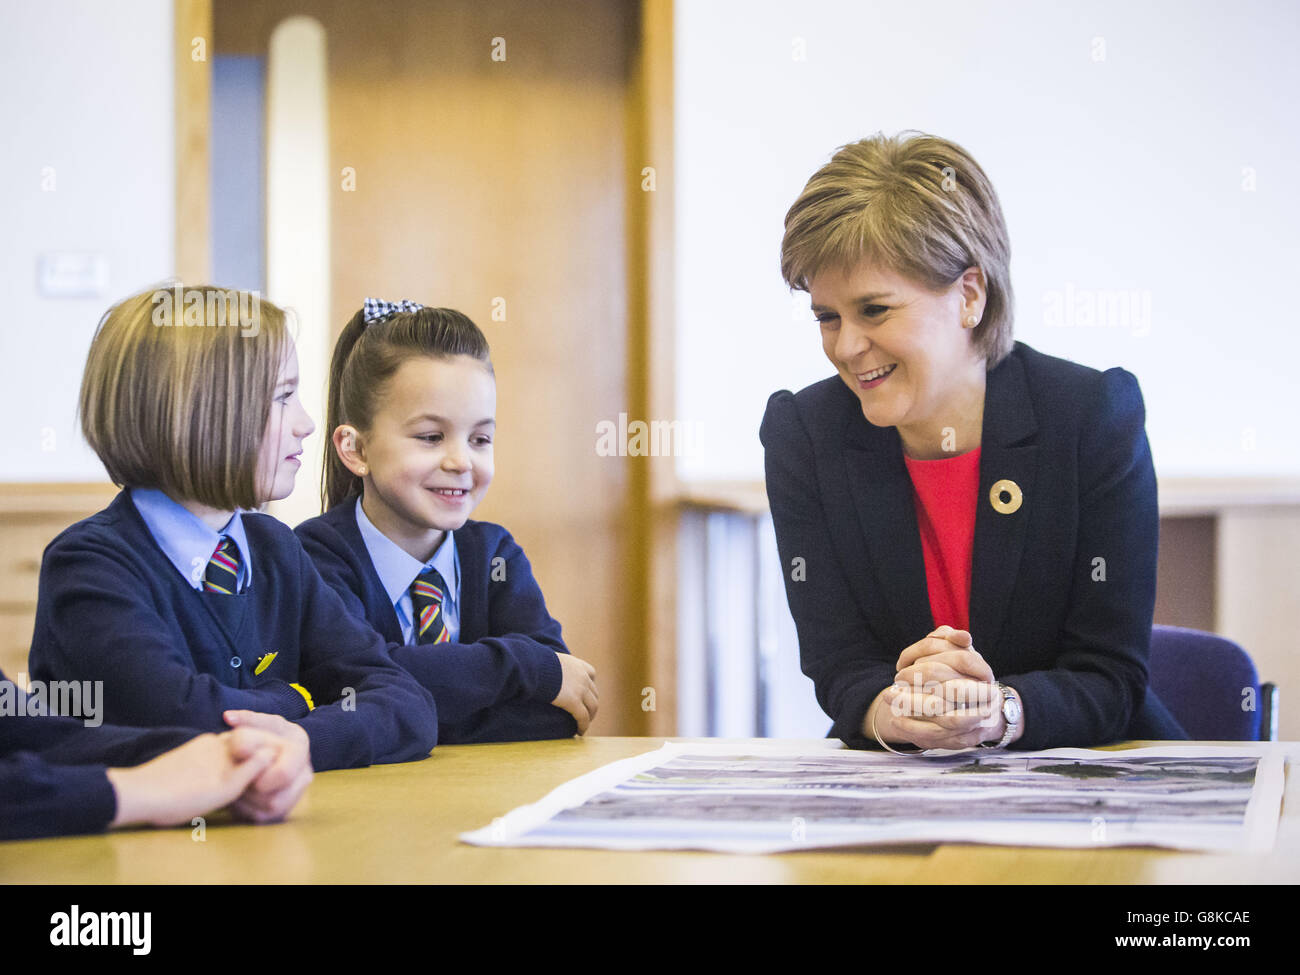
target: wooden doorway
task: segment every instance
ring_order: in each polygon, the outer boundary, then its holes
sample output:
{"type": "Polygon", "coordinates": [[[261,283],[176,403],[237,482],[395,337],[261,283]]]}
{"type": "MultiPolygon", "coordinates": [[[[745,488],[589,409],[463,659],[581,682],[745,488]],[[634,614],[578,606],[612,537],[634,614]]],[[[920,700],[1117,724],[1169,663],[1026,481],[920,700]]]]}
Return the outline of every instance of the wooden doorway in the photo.
{"type": "Polygon", "coordinates": [[[274,26],[293,15],[313,16],[326,30],[331,163],[331,329],[336,334],[366,295],[457,307],[481,325],[492,345],[499,386],[496,479],[475,517],[504,524],[525,549],[571,650],[598,666],[602,703],[594,734],[637,734],[650,730],[654,716],[644,710],[642,689],[649,679],[650,532],[648,467],[636,468],[636,458],[598,456],[596,426],[626,413],[648,416],[645,220],[641,189],[644,127],[640,4],[618,0],[563,0],[549,3],[401,0],[375,6],[322,0],[217,0],[211,5],[215,55],[264,55],[274,26]]]}

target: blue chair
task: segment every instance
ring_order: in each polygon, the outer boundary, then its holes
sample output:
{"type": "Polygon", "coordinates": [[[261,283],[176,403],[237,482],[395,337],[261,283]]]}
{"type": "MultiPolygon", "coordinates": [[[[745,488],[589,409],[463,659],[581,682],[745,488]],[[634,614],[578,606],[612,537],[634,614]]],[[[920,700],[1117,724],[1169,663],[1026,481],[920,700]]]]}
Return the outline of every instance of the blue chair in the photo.
{"type": "Polygon", "coordinates": [[[1188,733],[1191,740],[1277,740],[1277,689],[1274,683],[1261,683],[1253,662],[1244,649],[1229,639],[1198,630],[1156,624],[1152,630],[1149,661],[1149,686],[1188,733]],[[1254,710],[1243,710],[1243,703],[1251,700],[1246,689],[1253,690],[1254,710]]]}

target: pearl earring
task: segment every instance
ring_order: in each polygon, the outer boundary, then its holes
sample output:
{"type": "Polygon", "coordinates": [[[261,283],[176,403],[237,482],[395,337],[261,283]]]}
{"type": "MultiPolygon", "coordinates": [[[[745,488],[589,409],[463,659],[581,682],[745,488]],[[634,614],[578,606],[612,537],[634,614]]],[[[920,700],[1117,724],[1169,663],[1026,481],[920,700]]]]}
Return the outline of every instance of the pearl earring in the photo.
{"type": "Polygon", "coordinates": [[[965,323],[967,328],[972,328],[979,324],[979,319],[973,315],[969,315],[966,319],[965,323]]]}

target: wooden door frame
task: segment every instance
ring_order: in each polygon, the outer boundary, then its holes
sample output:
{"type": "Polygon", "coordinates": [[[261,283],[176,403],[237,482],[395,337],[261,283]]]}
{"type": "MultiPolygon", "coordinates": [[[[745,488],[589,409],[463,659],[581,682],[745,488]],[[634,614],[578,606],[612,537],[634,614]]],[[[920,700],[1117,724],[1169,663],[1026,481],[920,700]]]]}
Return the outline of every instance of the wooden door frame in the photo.
{"type": "Polygon", "coordinates": [[[186,284],[211,283],[211,192],[210,179],[212,44],[212,0],[173,0],[175,171],[174,251],[176,275],[186,284]]]}
{"type": "MultiPolygon", "coordinates": [[[[676,414],[674,248],[674,0],[641,0],[639,14],[640,34],[633,56],[629,106],[633,153],[631,178],[628,257],[630,349],[629,391],[638,417],[669,420],[676,414]],[[646,189],[646,177],[653,177],[653,190],[646,189]]],[[[642,735],[667,736],[676,733],[676,633],[677,540],[680,490],[674,456],[637,458],[631,477],[632,496],[629,528],[642,598],[640,623],[643,629],[642,735]]]]}

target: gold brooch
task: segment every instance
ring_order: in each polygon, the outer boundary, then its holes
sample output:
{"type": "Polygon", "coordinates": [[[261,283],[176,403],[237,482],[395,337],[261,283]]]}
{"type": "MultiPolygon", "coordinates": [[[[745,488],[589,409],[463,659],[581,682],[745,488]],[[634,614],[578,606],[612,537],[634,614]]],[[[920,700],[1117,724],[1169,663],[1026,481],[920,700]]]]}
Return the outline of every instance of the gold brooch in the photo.
{"type": "Polygon", "coordinates": [[[1002,514],[1012,514],[1020,508],[1023,500],[1023,495],[1021,489],[1013,480],[1003,479],[994,483],[990,491],[990,502],[995,511],[1002,514]]]}

